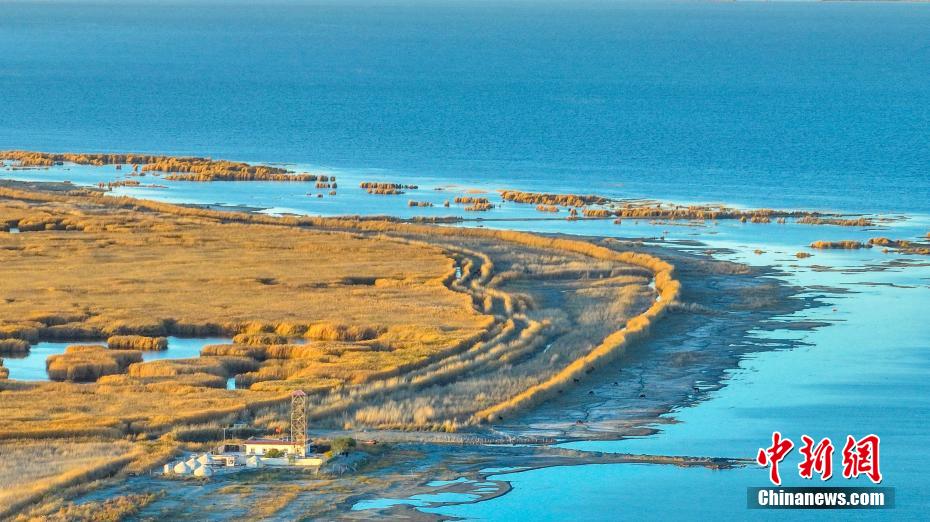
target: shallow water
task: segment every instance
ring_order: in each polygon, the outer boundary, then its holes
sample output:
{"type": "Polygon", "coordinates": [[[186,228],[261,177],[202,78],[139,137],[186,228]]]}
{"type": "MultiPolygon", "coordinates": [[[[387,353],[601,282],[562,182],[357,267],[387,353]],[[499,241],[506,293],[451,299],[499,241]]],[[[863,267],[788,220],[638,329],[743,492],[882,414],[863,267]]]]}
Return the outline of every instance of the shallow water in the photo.
{"type": "MultiPolygon", "coordinates": [[[[31,347],[27,356],[19,358],[8,356],[3,356],[3,365],[10,370],[9,379],[36,381],[48,381],[49,377],[46,371],[46,361],[49,356],[64,353],[66,347],[73,344],[100,344],[98,343],[82,341],[78,342],[41,342],[31,347]]],[[[181,359],[199,357],[200,351],[204,346],[212,344],[226,344],[231,343],[231,339],[225,338],[190,338],[168,337],[168,349],[161,351],[142,351],[143,361],[147,361],[167,359],[181,359]]]]}

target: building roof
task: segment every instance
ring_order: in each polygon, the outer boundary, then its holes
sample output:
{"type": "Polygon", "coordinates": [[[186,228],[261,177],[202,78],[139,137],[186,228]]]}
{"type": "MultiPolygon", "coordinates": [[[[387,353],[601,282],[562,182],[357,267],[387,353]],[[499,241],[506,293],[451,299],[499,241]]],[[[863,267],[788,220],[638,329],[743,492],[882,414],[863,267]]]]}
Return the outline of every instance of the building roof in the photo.
{"type": "Polygon", "coordinates": [[[287,440],[279,439],[249,439],[244,442],[244,444],[249,445],[297,445],[298,443],[287,440]]]}

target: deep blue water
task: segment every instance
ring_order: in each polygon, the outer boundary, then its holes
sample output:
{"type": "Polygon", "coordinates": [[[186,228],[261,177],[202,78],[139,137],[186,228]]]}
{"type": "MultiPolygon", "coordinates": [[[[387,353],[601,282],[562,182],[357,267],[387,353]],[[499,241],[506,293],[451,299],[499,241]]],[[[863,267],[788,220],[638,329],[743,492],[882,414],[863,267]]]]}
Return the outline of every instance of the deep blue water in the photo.
{"type": "Polygon", "coordinates": [[[298,162],[342,169],[385,169],[389,174],[493,181],[520,188],[539,186],[684,200],[716,200],[753,205],[884,211],[925,211],[930,190],[930,5],[878,3],[761,3],[396,1],[278,2],[257,7],[242,3],[114,1],[4,2],[0,5],[0,148],[191,153],[248,160],[298,162]]]}

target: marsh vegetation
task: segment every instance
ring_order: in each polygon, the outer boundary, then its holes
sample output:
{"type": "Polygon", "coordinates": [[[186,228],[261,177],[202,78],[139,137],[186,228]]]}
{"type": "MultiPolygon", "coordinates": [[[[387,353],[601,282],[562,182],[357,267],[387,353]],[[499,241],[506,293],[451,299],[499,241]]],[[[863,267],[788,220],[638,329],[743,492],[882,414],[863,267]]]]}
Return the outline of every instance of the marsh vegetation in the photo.
{"type": "Polygon", "coordinates": [[[601,365],[623,354],[629,343],[647,332],[679,294],[671,265],[651,255],[616,250],[584,241],[505,231],[452,228],[378,220],[290,217],[225,212],[119,197],[71,187],[40,191],[15,184],[0,188],[0,222],[25,232],[0,236],[0,336],[9,352],[46,340],[107,342],[107,346],[76,346],[49,361],[49,374],[67,382],[0,381],[5,406],[0,412],[0,440],[48,438],[53,446],[71,437],[161,445],[167,452],[193,437],[216,436],[217,426],[240,419],[268,429],[280,428],[286,419],[286,400],[292,390],[302,389],[310,396],[310,417],[317,426],[456,431],[507,417],[570,386],[601,365]],[[142,350],[158,350],[166,336],[231,336],[232,344],[208,346],[197,359],[139,361],[142,350]],[[228,378],[236,378],[237,390],[224,389],[228,378]]]}

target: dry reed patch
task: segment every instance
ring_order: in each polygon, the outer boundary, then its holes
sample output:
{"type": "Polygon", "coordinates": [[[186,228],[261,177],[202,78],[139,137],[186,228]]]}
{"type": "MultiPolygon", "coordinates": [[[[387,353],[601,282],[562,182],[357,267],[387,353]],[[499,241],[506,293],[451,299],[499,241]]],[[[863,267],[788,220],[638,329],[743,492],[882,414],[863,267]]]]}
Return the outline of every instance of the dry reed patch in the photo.
{"type": "Polygon", "coordinates": [[[60,440],[51,442],[17,440],[0,443],[0,458],[5,464],[0,467],[0,519],[45,494],[71,485],[101,477],[116,471],[126,464],[134,454],[133,445],[124,441],[90,442],[60,440]]]}
{"type": "Polygon", "coordinates": [[[501,195],[504,200],[527,204],[564,206],[571,207],[580,207],[591,204],[605,204],[610,201],[606,198],[594,195],[556,194],[525,192],[509,190],[500,191],[501,195]]]}
{"type": "Polygon", "coordinates": [[[311,326],[320,332],[310,338],[364,339],[380,329],[396,324],[448,325],[470,336],[483,321],[471,308],[467,298],[441,285],[451,263],[440,249],[379,239],[261,224],[227,223],[109,207],[111,197],[101,201],[64,197],[64,201],[30,202],[0,199],[0,219],[20,222],[37,213],[46,221],[74,221],[78,231],[46,230],[0,237],[0,318],[0,338],[17,338],[32,342],[41,339],[97,339],[123,335],[164,336],[236,335],[258,321],[274,332],[301,335],[311,326]],[[392,285],[351,283],[355,281],[398,282],[392,285]],[[43,317],[34,317],[36,309],[43,311],[43,317]]]}
{"type": "MultiPolygon", "coordinates": [[[[330,176],[304,173],[295,173],[283,168],[258,165],[199,157],[179,157],[137,154],[60,153],[50,153],[13,150],[15,151],[0,151],[0,159],[15,160],[23,167],[47,167],[67,162],[76,164],[100,166],[107,165],[117,165],[118,170],[122,164],[132,164],[134,176],[139,173],[139,164],[143,173],[148,172],[171,173],[164,178],[185,181],[215,181],[224,180],[247,181],[259,180],[266,181],[317,181],[326,182],[330,180],[330,176]]],[[[127,185],[133,182],[118,182],[127,185]]]]}
{"type": "Polygon", "coordinates": [[[57,381],[92,382],[103,376],[119,373],[125,370],[130,364],[140,362],[142,359],[140,351],[110,350],[103,346],[91,345],[74,345],[66,347],[64,354],[52,355],[47,359],[46,366],[49,379],[57,381]]]}
{"type": "Polygon", "coordinates": [[[854,249],[869,248],[873,245],[870,243],[863,243],[859,241],[850,240],[836,241],[821,241],[823,240],[811,243],[810,247],[816,249],[854,249]]]}
{"type": "MultiPolygon", "coordinates": [[[[157,493],[124,495],[100,501],[91,501],[78,504],[67,502],[48,508],[43,508],[40,512],[43,522],[117,522],[128,518],[158,498],[157,493]]],[[[36,512],[29,512],[30,519],[36,518],[36,512]]]]}
{"type": "Polygon", "coordinates": [[[28,353],[30,346],[29,342],[19,339],[0,339],[0,354],[7,355],[15,355],[28,353]]]}
{"type": "MultiPolygon", "coordinates": [[[[175,426],[198,424],[240,415],[286,399],[282,394],[254,392],[246,394],[236,391],[185,384],[186,376],[148,380],[128,378],[122,375],[103,378],[108,384],[40,383],[24,383],[13,381],[0,381],[0,394],[3,398],[3,406],[0,410],[0,440],[15,438],[43,438],[92,437],[104,439],[122,438],[128,434],[148,433],[156,435],[175,426]]],[[[190,374],[194,379],[201,374],[190,374]]]]}
{"type": "Polygon", "coordinates": [[[110,349],[117,350],[161,351],[168,348],[167,338],[163,337],[150,337],[134,335],[123,335],[119,336],[112,336],[107,339],[107,344],[110,349]]]}
{"type": "Polygon", "coordinates": [[[259,365],[257,361],[248,357],[216,356],[203,356],[199,358],[167,360],[157,360],[134,364],[129,367],[127,374],[131,377],[145,378],[150,377],[170,377],[193,374],[208,374],[223,377],[229,377],[235,374],[257,370],[259,365]]]}

